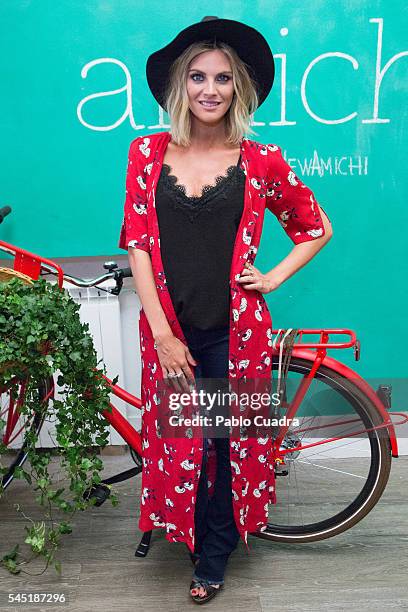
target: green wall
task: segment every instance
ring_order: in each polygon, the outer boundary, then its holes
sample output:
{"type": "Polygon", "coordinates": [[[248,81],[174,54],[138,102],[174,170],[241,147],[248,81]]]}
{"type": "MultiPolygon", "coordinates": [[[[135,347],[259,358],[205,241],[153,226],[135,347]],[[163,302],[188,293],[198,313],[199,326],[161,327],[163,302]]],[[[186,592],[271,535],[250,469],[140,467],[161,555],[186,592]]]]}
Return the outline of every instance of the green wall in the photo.
{"type": "MultiPolygon", "coordinates": [[[[45,0],[3,0],[0,6],[0,52],[2,94],[0,98],[1,205],[11,205],[13,213],[0,228],[0,238],[50,258],[124,254],[117,246],[122,217],[128,145],[138,135],[168,129],[167,115],[161,115],[144,77],[147,55],[168,43],[179,30],[209,14],[240,20],[261,30],[277,57],[275,87],[255,117],[256,140],[280,144],[295,171],[312,190],[329,215],[334,229],[334,237],[315,259],[277,291],[267,296],[275,327],[314,326],[349,327],[356,331],[363,344],[359,371],[372,376],[405,376],[407,363],[402,346],[408,339],[404,313],[407,309],[407,267],[406,236],[408,225],[406,180],[407,59],[407,11],[401,1],[287,1],[277,0],[207,2],[204,6],[177,0],[170,3],[123,0],[62,0],[57,3],[45,0]],[[391,59],[377,93],[379,74],[391,59]],[[309,66],[305,91],[301,87],[309,66]]],[[[275,218],[267,212],[257,266],[265,272],[284,257],[292,245],[275,218]]],[[[333,356],[353,362],[351,351],[332,352],[333,356]]]]}

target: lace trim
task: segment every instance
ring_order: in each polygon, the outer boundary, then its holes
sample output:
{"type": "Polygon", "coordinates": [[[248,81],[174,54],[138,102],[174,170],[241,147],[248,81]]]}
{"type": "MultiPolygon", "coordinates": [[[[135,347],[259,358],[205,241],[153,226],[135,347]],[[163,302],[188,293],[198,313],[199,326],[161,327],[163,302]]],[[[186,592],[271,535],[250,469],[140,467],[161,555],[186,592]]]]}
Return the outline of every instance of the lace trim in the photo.
{"type": "Polygon", "coordinates": [[[191,223],[196,219],[198,215],[205,211],[209,211],[213,205],[219,204],[221,200],[227,200],[229,190],[236,185],[238,180],[245,181],[245,174],[239,164],[227,168],[226,174],[217,176],[214,185],[203,185],[201,196],[188,196],[184,185],[177,183],[177,176],[170,174],[171,168],[168,164],[163,164],[163,170],[160,179],[163,189],[171,194],[170,199],[174,209],[181,209],[186,213],[191,223]]]}
{"type": "Polygon", "coordinates": [[[224,175],[218,175],[215,179],[215,184],[211,185],[207,184],[202,187],[201,195],[197,196],[188,196],[186,192],[186,188],[184,185],[177,182],[177,177],[171,173],[171,166],[163,162],[163,167],[165,180],[164,183],[173,188],[187,200],[193,206],[199,202],[201,203],[208,200],[208,196],[214,193],[222,193],[225,189],[229,180],[234,174],[236,169],[238,169],[238,165],[233,165],[228,167],[224,175]]]}

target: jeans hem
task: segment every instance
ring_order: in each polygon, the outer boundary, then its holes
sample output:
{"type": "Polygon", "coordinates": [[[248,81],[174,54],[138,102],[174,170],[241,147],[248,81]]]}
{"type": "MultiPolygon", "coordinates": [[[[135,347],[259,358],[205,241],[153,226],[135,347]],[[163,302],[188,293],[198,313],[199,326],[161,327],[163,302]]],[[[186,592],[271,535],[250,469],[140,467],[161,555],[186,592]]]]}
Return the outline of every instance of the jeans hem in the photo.
{"type": "Polygon", "coordinates": [[[199,580],[209,584],[217,584],[222,585],[224,584],[224,580],[221,581],[217,580],[213,580],[209,578],[205,578],[198,576],[194,571],[193,575],[193,579],[199,580]]]}

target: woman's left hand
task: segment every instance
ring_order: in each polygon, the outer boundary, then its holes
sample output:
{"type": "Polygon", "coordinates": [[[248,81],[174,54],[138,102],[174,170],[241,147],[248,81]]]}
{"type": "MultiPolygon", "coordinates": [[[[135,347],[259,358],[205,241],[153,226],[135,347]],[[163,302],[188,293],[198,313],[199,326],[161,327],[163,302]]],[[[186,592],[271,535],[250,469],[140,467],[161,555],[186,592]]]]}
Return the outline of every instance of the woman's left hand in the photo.
{"type": "Polygon", "coordinates": [[[252,265],[247,262],[246,261],[244,269],[241,274],[238,282],[242,284],[246,290],[257,290],[262,293],[268,293],[278,288],[280,284],[263,274],[256,268],[252,265]]]}

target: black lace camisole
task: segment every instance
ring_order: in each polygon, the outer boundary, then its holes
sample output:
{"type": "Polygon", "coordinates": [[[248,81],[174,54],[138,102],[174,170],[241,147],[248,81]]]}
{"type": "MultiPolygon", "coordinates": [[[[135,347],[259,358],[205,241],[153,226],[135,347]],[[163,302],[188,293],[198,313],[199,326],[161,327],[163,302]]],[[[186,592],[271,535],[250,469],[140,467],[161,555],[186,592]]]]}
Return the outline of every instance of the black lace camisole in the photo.
{"type": "Polygon", "coordinates": [[[241,156],[237,165],[228,167],[225,175],[216,176],[215,185],[205,185],[200,196],[187,196],[185,186],[177,183],[177,177],[171,174],[171,167],[163,163],[156,190],[156,209],[159,226],[161,255],[169,292],[178,319],[181,324],[193,326],[203,330],[216,329],[229,325],[230,294],[229,279],[233,249],[244,206],[245,173],[240,166],[241,156]]]}

